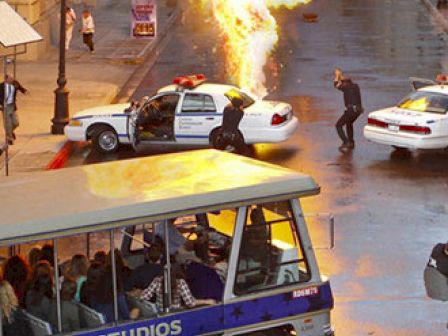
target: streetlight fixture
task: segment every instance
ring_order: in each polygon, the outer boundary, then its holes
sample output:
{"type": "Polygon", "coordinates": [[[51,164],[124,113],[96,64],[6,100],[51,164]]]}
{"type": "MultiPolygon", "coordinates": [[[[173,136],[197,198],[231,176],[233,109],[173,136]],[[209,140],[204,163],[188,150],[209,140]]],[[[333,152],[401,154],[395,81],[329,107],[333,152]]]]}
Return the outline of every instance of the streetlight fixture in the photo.
{"type": "Polygon", "coordinates": [[[64,126],[68,124],[69,116],[69,91],[66,87],[67,80],[66,79],[65,67],[66,55],[65,51],[66,35],[66,0],[60,0],[60,27],[59,50],[59,70],[57,82],[58,86],[55,90],[55,105],[54,116],[52,120],[51,133],[54,134],[63,134],[64,130],[64,126]]]}

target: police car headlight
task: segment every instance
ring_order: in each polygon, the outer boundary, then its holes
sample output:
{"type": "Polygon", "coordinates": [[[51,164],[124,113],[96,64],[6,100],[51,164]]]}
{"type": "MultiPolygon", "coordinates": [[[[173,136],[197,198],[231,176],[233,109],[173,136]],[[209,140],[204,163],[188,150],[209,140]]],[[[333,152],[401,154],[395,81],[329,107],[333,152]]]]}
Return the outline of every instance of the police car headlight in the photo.
{"type": "Polygon", "coordinates": [[[80,120],[75,119],[71,119],[69,123],[69,126],[79,127],[82,126],[82,121],[80,120]]]}

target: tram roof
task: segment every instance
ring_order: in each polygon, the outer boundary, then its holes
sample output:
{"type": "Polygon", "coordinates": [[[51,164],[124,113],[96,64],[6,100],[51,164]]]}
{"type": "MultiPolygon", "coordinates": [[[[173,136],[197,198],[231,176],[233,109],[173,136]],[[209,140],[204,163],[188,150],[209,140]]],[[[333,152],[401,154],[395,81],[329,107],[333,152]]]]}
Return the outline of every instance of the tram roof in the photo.
{"type": "Polygon", "coordinates": [[[144,217],[149,220],[166,218],[168,214],[184,214],[221,207],[225,204],[233,207],[260,201],[317,194],[320,188],[311,177],[291,170],[252,159],[224,152],[212,150],[199,150],[188,152],[155,156],[96,164],[39,173],[23,176],[6,178],[0,182],[0,245],[57,237],[72,234],[121,227],[139,222],[144,217]]]}

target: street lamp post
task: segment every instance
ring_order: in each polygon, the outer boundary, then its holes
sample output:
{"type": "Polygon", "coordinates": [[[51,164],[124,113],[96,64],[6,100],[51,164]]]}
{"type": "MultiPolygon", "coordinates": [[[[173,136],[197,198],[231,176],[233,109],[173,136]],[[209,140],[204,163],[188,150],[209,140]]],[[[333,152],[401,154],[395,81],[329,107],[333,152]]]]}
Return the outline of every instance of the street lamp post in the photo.
{"type": "Polygon", "coordinates": [[[59,51],[59,70],[57,82],[58,86],[55,90],[55,105],[54,116],[52,120],[51,133],[54,134],[63,134],[64,126],[68,123],[69,111],[69,91],[66,87],[67,80],[65,74],[65,57],[66,29],[66,0],[60,0],[60,28],[59,51]]]}

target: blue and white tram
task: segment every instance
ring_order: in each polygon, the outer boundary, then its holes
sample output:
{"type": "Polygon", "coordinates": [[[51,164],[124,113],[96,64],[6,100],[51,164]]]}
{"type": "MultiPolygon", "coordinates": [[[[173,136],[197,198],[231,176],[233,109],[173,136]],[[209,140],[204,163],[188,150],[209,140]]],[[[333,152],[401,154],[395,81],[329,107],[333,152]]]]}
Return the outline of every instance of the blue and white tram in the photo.
{"type": "MultiPolygon", "coordinates": [[[[88,249],[101,241],[91,237],[105,233],[114,261],[118,231],[121,237],[121,251],[132,268],[144,262],[145,249],[151,246],[157,236],[164,241],[163,262],[164,299],[162,308],[135,296],[127,295],[130,306],[138,308],[139,316],[133,320],[122,321],[118,319],[117,280],[114,281],[114,319],[108,323],[100,313],[80,304],[80,315],[84,316],[83,329],[69,334],[88,336],[246,335],[258,336],[277,335],[327,336],[335,335],[330,321],[333,299],[329,281],[320,274],[300,203],[300,198],[319,194],[320,189],[311,177],[276,166],[228,153],[211,150],[195,151],[106,163],[35,174],[18,179],[9,178],[0,184],[1,209],[0,245],[20,252],[31,242],[52,240],[55,253],[54,260],[61,262],[65,254],[76,248],[79,237],[86,236],[88,249]],[[171,304],[170,267],[171,262],[179,262],[185,270],[187,282],[195,298],[214,298],[214,304],[185,309],[173,309],[171,304]],[[196,246],[204,234],[207,238],[205,257],[198,258],[196,246]]],[[[56,280],[55,287],[58,321],[52,326],[26,313],[27,322],[32,325],[35,335],[62,334],[59,284],[56,280]]],[[[55,266],[55,279],[60,277],[59,268],[55,266]]]]}

